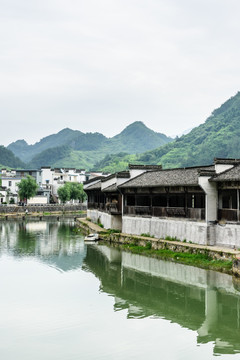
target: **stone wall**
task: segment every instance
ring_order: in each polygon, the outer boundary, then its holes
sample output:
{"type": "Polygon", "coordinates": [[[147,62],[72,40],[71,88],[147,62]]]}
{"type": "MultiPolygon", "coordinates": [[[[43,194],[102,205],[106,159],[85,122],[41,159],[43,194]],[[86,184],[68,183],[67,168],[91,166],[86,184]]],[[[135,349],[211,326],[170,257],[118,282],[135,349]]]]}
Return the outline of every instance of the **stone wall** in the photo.
{"type": "Polygon", "coordinates": [[[100,210],[89,210],[88,208],[87,213],[87,217],[91,219],[91,221],[95,222],[96,223],[101,223],[104,227],[105,229],[109,229],[122,230],[122,216],[120,215],[111,215],[107,213],[99,211],[100,210]]]}
{"type": "Polygon", "coordinates": [[[204,222],[198,222],[182,220],[153,218],[155,217],[148,218],[138,217],[123,216],[122,233],[139,235],[144,234],[148,234],[155,237],[164,239],[168,236],[183,241],[191,241],[196,244],[204,245],[208,245],[208,225],[204,222]]]}
{"type": "Polygon", "coordinates": [[[219,246],[226,246],[230,248],[233,248],[240,249],[240,225],[236,224],[216,224],[214,227],[214,231],[211,237],[214,242],[213,246],[214,245],[219,246]]]}
{"type": "Polygon", "coordinates": [[[48,204],[44,205],[29,205],[25,206],[7,205],[0,205],[0,214],[15,214],[25,213],[27,209],[28,213],[38,212],[56,212],[69,211],[73,212],[75,211],[86,210],[86,205],[80,204],[75,204],[69,205],[71,204],[61,205],[48,204]]]}

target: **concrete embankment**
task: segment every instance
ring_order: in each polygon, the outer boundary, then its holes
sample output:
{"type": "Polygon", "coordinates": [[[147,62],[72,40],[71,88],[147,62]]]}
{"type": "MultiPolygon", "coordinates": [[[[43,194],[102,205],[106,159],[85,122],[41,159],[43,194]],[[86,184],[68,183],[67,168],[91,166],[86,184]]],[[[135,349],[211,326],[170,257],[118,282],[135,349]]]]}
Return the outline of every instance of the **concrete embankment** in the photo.
{"type": "Polygon", "coordinates": [[[140,236],[133,235],[120,233],[112,233],[89,221],[85,218],[77,219],[78,225],[80,227],[87,233],[91,232],[95,232],[99,233],[102,239],[111,243],[126,245],[129,244],[133,244],[137,246],[145,246],[149,243],[151,243],[151,248],[155,250],[166,249],[177,253],[181,253],[200,254],[207,255],[211,258],[215,260],[228,261],[233,261],[233,265],[232,272],[235,275],[240,276],[240,251],[233,249],[221,247],[211,246],[206,246],[183,242],[140,236]]]}
{"type": "Polygon", "coordinates": [[[47,216],[52,216],[57,217],[69,214],[77,214],[80,218],[80,213],[86,214],[86,206],[81,204],[73,205],[54,205],[49,204],[45,205],[34,205],[24,206],[10,205],[8,206],[4,205],[0,206],[0,220],[13,220],[21,218],[32,217],[38,219],[47,216]]]}

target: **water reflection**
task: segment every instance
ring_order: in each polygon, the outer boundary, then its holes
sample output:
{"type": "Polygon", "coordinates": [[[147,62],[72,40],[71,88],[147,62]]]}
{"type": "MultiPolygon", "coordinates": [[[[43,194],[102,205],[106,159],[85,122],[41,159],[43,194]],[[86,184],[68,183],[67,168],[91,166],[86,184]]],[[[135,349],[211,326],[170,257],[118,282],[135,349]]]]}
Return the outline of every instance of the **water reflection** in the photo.
{"type": "Polygon", "coordinates": [[[100,281],[100,291],[110,295],[114,298],[114,311],[118,312],[124,310],[127,314],[127,318],[163,318],[196,332],[196,340],[198,344],[214,343],[214,354],[232,354],[240,352],[240,286],[237,280],[228,275],[145,257],[132,254],[102,245],[84,245],[83,239],[80,235],[76,234],[73,222],[4,222],[0,223],[0,256],[7,254],[19,259],[31,257],[63,272],[79,269],[90,272],[100,281]]]}
{"type": "Polygon", "coordinates": [[[82,236],[76,236],[74,221],[66,221],[54,222],[43,221],[41,222],[4,222],[0,223],[0,255],[4,254],[9,254],[21,258],[26,256],[33,257],[54,267],[61,271],[68,271],[74,269],[81,268],[83,261],[86,256],[86,249],[82,240],[82,236]]]}
{"type": "Polygon", "coordinates": [[[116,311],[127,309],[129,318],[154,317],[159,317],[167,319],[189,329],[197,331],[197,343],[203,343],[214,342],[214,354],[232,354],[240,352],[240,294],[229,275],[204,270],[170,262],[161,261],[127,253],[121,253],[115,249],[111,249],[105,246],[88,247],[87,255],[84,261],[84,266],[89,269],[101,280],[101,290],[116,297],[114,307],[116,311]]]}

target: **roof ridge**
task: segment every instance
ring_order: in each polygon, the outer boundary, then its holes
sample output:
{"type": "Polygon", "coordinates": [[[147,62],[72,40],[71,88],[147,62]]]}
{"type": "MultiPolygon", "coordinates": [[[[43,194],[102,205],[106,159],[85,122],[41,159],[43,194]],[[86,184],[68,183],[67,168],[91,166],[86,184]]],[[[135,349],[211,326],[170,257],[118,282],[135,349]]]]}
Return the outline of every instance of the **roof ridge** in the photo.
{"type": "Polygon", "coordinates": [[[240,163],[239,163],[235,165],[232,165],[234,166],[221,172],[213,176],[210,180],[218,177],[222,175],[227,173],[235,168],[239,167],[240,165],[240,163]]]}

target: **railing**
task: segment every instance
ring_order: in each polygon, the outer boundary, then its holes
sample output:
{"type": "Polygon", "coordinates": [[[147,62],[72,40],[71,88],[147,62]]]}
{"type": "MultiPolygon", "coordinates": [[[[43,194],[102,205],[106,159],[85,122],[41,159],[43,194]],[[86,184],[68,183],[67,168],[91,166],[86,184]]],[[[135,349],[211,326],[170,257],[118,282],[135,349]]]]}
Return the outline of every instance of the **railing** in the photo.
{"type": "Polygon", "coordinates": [[[127,215],[138,215],[145,216],[166,217],[181,217],[199,220],[204,220],[205,218],[205,209],[199,208],[200,209],[192,208],[186,209],[182,207],[160,207],[140,206],[125,206],[124,209],[124,214],[127,215]]]}
{"type": "Polygon", "coordinates": [[[230,209],[219,209],[218,212],[218,220],[233,221],[239,221],[239,211],[235,209],[236,210],[230,209]]]}
{"type": "Polygon", "coordinates": [[[107,203],[107,204],[92,202],[88,202],[88,209],[96,209],[101,211],[106,212],[113,215],[117,215],[121,214],[121,211],[118,206],[118,203],[107,203]]]}

